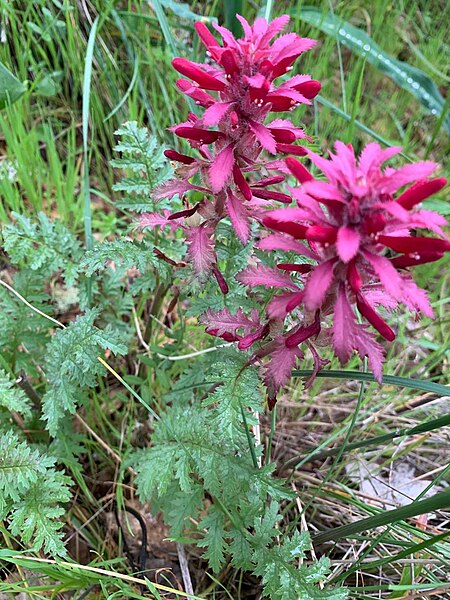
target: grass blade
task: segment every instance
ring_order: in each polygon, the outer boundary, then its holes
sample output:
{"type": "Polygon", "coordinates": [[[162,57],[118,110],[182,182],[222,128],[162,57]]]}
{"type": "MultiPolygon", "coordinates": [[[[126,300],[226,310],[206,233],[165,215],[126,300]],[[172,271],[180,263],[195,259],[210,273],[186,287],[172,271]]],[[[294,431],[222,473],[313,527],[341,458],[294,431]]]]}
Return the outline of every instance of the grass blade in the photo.
{"type": "MultiPolygon", "coordinates": [[[[89,154],[88,150],[89,132],[89,117],[90,95],[94,47],[99,20],[99,16],[97,16],[93,23],[89,36],[86,53],[83,83],[82,116],[82,130],[83,146],[84,168],[83,188],[84,192],[84,219],[85,241],[86,250],[91,250],[93,246],[91,205],[90,200],[89,169],[89,154]]],[[[87,282],[87,290],[88,304],[91,304],[92,296],[92,282],[88,277],[87,282]]]]}
{"type": "Polygon", "coordinates": [[[156,15],[160,25],[165,40],[170,50],[173,57],[177,56],[177,51],[176,47],[166,16],[159,0],[154,0],[153,4],[156,15]]]}
{"type": "MultiPolygon", "coordinates": [[[[320,95],[317,95],[314,101],[319,103],[328,108],[337,114],[341,117],[346,121],[351,123],[359,129],[373,138],[382,144],[388,147],[392,146],[393,144],[380,135],[370,128],[365,125],[357,119],[352,119],[352,116],[347,113],[320,95]]],[[[407,155],[402,152],[399,154],[409,161],[412,159],[407,155]]]]}
{"type": "MultiPolygon", "coordinates": [[[[327,35],[338,38],[340,42],[354,53],[364,58],[394,81],[401,87],[416,97],[423,106],[437,118],[442,115],[444,109],[445,101],[434,81],[421,70],[406,63],[395,59],[383,51],[366,32],[352,25],[331,13],[323,13],[320,9],[310,6],[304,6],[297,17],[319,29],[327,35]]],[[[446,115],[444,122],[446,131],[450,134],[450,115],[446,115]]]]}
{"type": "MultiPolygon", "coordinates": [[[[429,381],[395,376],[383,375],[383,383],[401,387],[414,389],[437,394],[439,396],[446,396],[450,395],[450,386],[439,384],[429,381]]],[[[317,373],[317,377],[324,378],[329,378],[344,379],[360,381],[376,382],[374,376],[370,373],[356,371],[334,370],[322,370],[317,373]]],[[[305,377],[309,376],[314,372],[311,370],[293,370],[292,377],[305,377]]]]}
{"type": "MultiPolygon", "coordinates": [[[[341,446],[309,454],[311,459],[320,460],[343,452],[344,450],[349,451],[360,448],[365,448],[369,446],[380,445],[390,441],[399,437],[411,436],[421,434],[440,429],[444,427],[450,426],[450,414],[420,424],[412,428],[398,429],[392,432],[364,440],[341,446]]],[[[283,465],[283,468],[296,468],[300,460],[304,465],[303,454],[292,458],[283,465]]]]}
{"type": "Polygon", "coordinates": [[[235,36],[240,36],[242,31],[241,26],[239,22],[236,18],[236,14],[242,15],[242,0],[223,0],[223,9],[225,16],[225,23],[227,28],[230,29],[235,36]]]}
{"type": "Polygon", "coordinates": [[[136,55],[135,60],[134,67],[131,81],[126,91],[120,101],[104,119],[103,121],[104,123],[114,116],[120,109],[126,101],[130,94],[133,89],[137,79],[139,70],[139,61],[136,55]]]}
{"type": "Polygon", "coordinates": [[[314,544],[319,544],[330,541],[336,541],[343,538],[352,538],[363,532],[382,526],[391,524],[423,514],[450,507],[450,489],[427,499],[412,503],[394,510],[386,511],[382,511],[378,514],[358,521],[350,524],[339,527],[314,535],[312,538],[314,544]]]}

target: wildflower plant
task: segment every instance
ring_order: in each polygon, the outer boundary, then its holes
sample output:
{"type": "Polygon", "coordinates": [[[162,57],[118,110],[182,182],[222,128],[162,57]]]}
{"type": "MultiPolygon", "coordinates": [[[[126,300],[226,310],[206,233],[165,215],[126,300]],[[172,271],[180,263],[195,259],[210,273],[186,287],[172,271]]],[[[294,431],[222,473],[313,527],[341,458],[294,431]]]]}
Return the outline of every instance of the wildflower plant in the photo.
{"type": "Polygon", "coordinates": [[[255,361],[270,356],[262,371],[269,393],[269,404],[274,405],[277,390],[289,381],[292,368],[304,355],[301,345],[308,347],[314,358],[314,375],[324,364],[315,346],[331,345],[341,364],[347,363],[355,350],[361,358],[366,357],[376,379],[381,383],[384,350],[374,335],[378,334],[391,343],[397,336],[380,312],[388,314],[402,304],[411,310],[431,318],[434,314],[425,291],[416,286],[409,267],[439,260],[450,247],[450,243],[443,229],[447,220],[437,213],[420,207],[420,202],[445,187],[445,178],[429,178],[438,166],[432,161],[406,165],[396,169],[382,165],[402,150],[398,146],[382,150],[377,143],[368,144],[357,160],[352,146],[336,141],[336,153],[328,160],[307,149],[308,158],[327,176],[327,181],[316,179],[296,158],[286,158],[286,165],[301,185],[289,189],[297,205],[270,211],[263,218],[263,223],[271,232],[259,242],[259,248],[269,252],[278,251],[290,252],[291,260],[277,264],[277,270],[260,263],[237,274],[237,280],[250,287],[261,285],[283,293],[274,295],[267,306],[265,322],[261,323],[254,313],[250,319],[242,311],[233,316],[226,310],[215,314],[210,311],[203,317],[208,333],[230,340],[234,338],[241,350],[270,335],[272,339],[253,353],[255,361]],[[417,229],[433,232],[437,237],[416,234],[417,229]],[[356,308],[363,321],[358,323],[356,308]],[[243,335],[236,336],[238,329],[243,335]]]}
{"type": "MultiPolygon", "coordinates": [[[[300,105],[311,105],[321,85],[309,75],[291,73],[297,59],[317,43],[294,33],[283,33],[290,19],[285,14],[269,23],[260,17],[252,25],[238,15],[244,33],[241,39],[217,24],[213,34],[202,21],[194,26],[207,54],[203,64],[176,57],[172,66],[181,76],[176,85],[195,108],[184,121],[169,128],[177,138],[176,148],[164,149],[150,132],[131,120],[118,129],[117,159],[110,163],[125,175],[113,188],[126,196],[117,207],[138,212],[140,228],[159,231],[100,242],[87,252],[67,227],[40,214],[34,219],[12,213],[13,222],[2,229],[3,248],[14,273],[0,288],[0,360],[0,450],[0,523],[25,547],[59,556],[67,555],[62,518],[76,484],[89,496],[82,456],[88,454],[84,434],[74,431],[73,415],[83,409],[102,410],[101,395],[106,390],[113,441],[125,440],[114,423],[130,400],[116,393],[112,403],[104,367],[143,405],[133,411],[152,432],[149,446],[133,430],[129,447],[105,453],[122,462],[113,481],[123,500],[134,482],[139,498],[162,512],[172,540],[197,544],[215,574],[237,570],[257,575],[262,596],[279,600],[344,600],[349,596],[343,587],[323,587],[331,565],[326,555],[309,561],[310,536],[289,520],[290,502],[296,498],[286,471],[292,461],[274,464],[272,446],[276,413],[266,447],[260,440],[260,414],[274,407],[280,390],[288,384],[293,369],[308,357],[314,363],[308,386],[333,356],[344,366],[355,353],[366,360],[376,380],[381,383],[385,350],[398,336],[391,314],[403,308],[433,318],[430,299],[412,278],[412,267],[440,260],[450,248],[445,218],[420,204],[447,185],[432,161],[390,166],[401,150],[370,143],[360,152],[338,140],[328,158],[321,157],[295,119],[285,118],[300,105]],[[238,348],[199,350],[176,356],[171,355],[185,340],[190,317],[197,317],[208,334],[238,348]],[[183,275],[191,269],[204,290],[195,296],[183,275]],[[114,360],[122,367],[123,377],[107,362],[114,360]],[[67,299],[63,310],[57,297],[67,299]],[[189,365],[178,360],[195,358],[189,365]]],[[[78,426],[95,433],[79,414],[78,426]]]]}
{"type": "Polygon", "coordinates": [[[260,258],[235,276],[238,282],[251,289],[262,285],[273,292],[263,316],[256,306],[246,315],[241,307],[234,314],[226,307],[217,312],[209,308],[200,318],[209,334],[237,344],[240,350],[254,350],[249,363],[262,363],[262,376],[267,388],[270,408],[275,404],[277,391],[288,382],[294,365],[310,351],[314,362],[313,377],[328,361],[321,358],[317,347],[330,346],[341,363],[346,364],[355,350],[361,358],[366,357],[376,379],[381,383],[384,352],[376,333],[391,343],[397,336],[385,317],[401,305],[430,318],[434,315],[425,291],[417,287],[408,268],[440,259],[450,246],[443,228],[447,222],[440,214],[421,208],[420,203],[447,184],[444,178],[430,178],[438,165],[429,161],[395,168],[383,166],[402,150],[398,147],[383,149],[376,143],[369,143],[357,158],[351,145],[338,141],[329,161],[296,140],[308,138],[303,130],[284,118],[267,122],[270,112],[293,111],[300,103],[308,104],[320,90],[320,84],[308,75],[295,75],[279,84],[276,80],[289,72],[298,56],[316,43],[290,32],[272,41],[290,21],[286,14],[269,23],[260,18],[251,26],[238,15],[245,36],[237,40],[226,28],[214,25],[222,40],[222,46],[203,23],[196,23],[196,31],[207,50],[208,61],[201,65],[178,57],[172,62],[175,69],[188,79],[179,79],[176,86],[205,111],[200,117],[191,112],[187,121],[170,129],[179,137],[186,139],[199,154],[195,157],[167,149],[166,156],[180,164],[175,177],[156,189],[153,199],[182,197],[186,209],[170,214],[143,214],[140,224],[145,227],[174,226],[174,222],[184,229],[190,260],[199,276],[214,274],[224,294],[230,289],[218,267],[214,238],[218,223],[228,216],[239,240],[245,245],[251,237],[251,220],[271,231],[258,242],[258,249],[273,255],[281,251],[289,254],[289,260],[272,267],[260,258]],[[323,174],[327,180],[315,178],[297,157],[307,157],[323,174]],[[300,186],[280,188],[289,174],[296,178],[300,186]],[[204,197],[192,206],[186,195],[195,191],[204,197]],[[437,237],[418,235],[416,229],[428,230],[437,237]],[[274,209],[274,201],[288,206],[274,209]]]}

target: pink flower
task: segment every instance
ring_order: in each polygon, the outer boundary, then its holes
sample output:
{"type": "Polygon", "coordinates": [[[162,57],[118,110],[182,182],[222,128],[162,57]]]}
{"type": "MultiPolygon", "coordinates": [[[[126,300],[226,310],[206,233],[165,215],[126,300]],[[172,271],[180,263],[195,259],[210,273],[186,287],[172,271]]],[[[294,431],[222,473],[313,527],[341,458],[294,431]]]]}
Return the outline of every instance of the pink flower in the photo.
{"type": "MultiPolygon", "coordinates": [[[[187,121],[171,128],[175,135],[186,140],[195,151],[194,157],[170,149],[165,152],[166,156],[177,163],[176,178],[167,182],[154,192],[154,199],[171,198],[178,193],[187,208],[168,218],[190,218],[196,213],[198,231],[188,233],[189,255],[196,271],[215,275],[222,290],[226,288],[217,269],[215,253],[215,229],[221,220],[228,217],[240,241],[244,244],[249,242],[251,235],[251,222],[262,218],[265,211],[274,207],[273,202],[291,203],[291,196],[271,187],[282,182],[285,176],[272,171],[285,170],[284,162],[274,159],[278,153],[301,156],[306,154],[305,148],[296,142],[307,138],[303,130],[284,118],[268,119],[269,113],[292,110],[300,104],[310,104],[320,89],[320,84],[308,75],[297,75],[277,85],[276,79],[291,70],[294,62],[302,53],[312,48],[316,42],[290,33],[273,40],[288,23],[289,17],[285,15],[269,23],[259,18],[251,27],[243,17],[238,16],[244,30],[244,38],[236,39],[225,27],[215,26],[222,39],[222,45],[202,22],[196,23],[196,30],[207,51],[209,59],[205,64],[198,64],[183,58],[174,58],[172,65],[185,79],[177,80],[177,87],[203,110],[201,117],[190,112],[187,121]],[[191,207],[185,195],[192,191],[201,191],[206,199],[191,207]],[[204,247],[208,237],[208,252],[202,256],[196,256],[197,250],[204,247]],[[266,153],[272,156],[267,161],[266,153]],[[195,175],[195,183],[190,182],[195,175]]],[[[142,216],[142,222],[156,222],[154,217],[142,216]]]]}
{"type": "MultiPolygon", "coordinates": [[[[287,384],[291,376],[292,371],[298,360],[304,359],[304,351],[299,347],[304,344],[310,349],[314,362],[314,376],[327,362],[320,358],[311,342],[313,338],[317,338],[322,330],[318,311],[310,324],[300,322],[284,334],[282,321],[272,320],[261,323],[258,310],[254,308],[249,318],[240,307],[235,316],[226,308],[216,312],[210,309],[200,318],[200,322],[206,325],[206,332],[229,342],[238,342],[239,350],[247,350],[257,343],[269,338],[269,340],[258,347],[250,358],[249,363],[259,363],[261,367],[261,374],[268,393],[268,403],[270,410],[274,407],[279,389],[287,384]]],[[[258,281],[247,280],[247,284],[258,285],[258,281]]]]}
{"type": "MultiPolygon", "coordinates": [[[[357,161],[352,147],[336,141],[335,152],[328,161],[308,149],[310,160],[327,176],[327,181],[317,180],[295,159],[288,158],[285,163],[302,185],[291,190],[297,201],[297,207],[276,210],[266,214],[262,221],[266,226],[278,232],[278,246],[293,249],[298,240],[307,240],[310,253],[305,254],[300,246],[298,253],[314,259],[316,265],[283,264],[278,266],[286,272],[300,272],[305,274],[302,302],[306,311],[321,310],[323,315],[334,313],[333,346],[341,363],[346,363],[354,349],[362,356],[368,356],[370,365],[377,379],[381,380],[382,350],[366,326],[358,324],[352,306],[356,305],[361,315],[388,341],[393,341],[396,334],[377,311],[378,305],[390,310],[401,303],[432,318],[433,313],[425,292],[419,289],[409,274],[408,267],[437,260],[450,250],[450,243],[441,228],[447,223],[439,214],[419,208],[419,203],[442,188],[447,183],[444,178],[428,179],[438,165],[428,162],[406,165],[397,169],[382,166],[385,161],[400,152],[400,148],[381,149],[377,143],[367,144],[357,161]],[[412,233],[418,228],[431,230],[439,237],[428,237],[412,233]],[[413,182],[417,182],[398,195],[400,189],[413,182]]],[[[268,309],[278,316],[292,311],[291,292],[273,300],[268,309]]],[[[275,248],[277,244],[261,241],[264,248],[275,248]]]]}

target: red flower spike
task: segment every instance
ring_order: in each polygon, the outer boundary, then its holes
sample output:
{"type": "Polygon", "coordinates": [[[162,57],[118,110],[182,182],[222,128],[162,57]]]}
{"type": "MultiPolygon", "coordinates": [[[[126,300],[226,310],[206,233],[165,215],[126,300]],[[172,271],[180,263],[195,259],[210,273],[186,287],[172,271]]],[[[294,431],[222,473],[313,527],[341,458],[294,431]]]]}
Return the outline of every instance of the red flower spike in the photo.
{"type": "Polygon", "coordinates": [[[281,264],[277,264],[277,268],[293,272],[297,272],[303,274],[309,273],[313,267],[312,265],[308,264],[297,264],[283,263],[279,263],[281,264]]]}
{"type": "Polygon", "coordinates": [[[281,153],[294,155],[297,156],[305,156],[307,153],[306,149],[301,146],[281,143],[276,144],[276,150],[281,153]]]}
{"type": "Polygon", "coordinates": [[[242,173],[242,172],[236,163],[233,168],[233,178],[234,182],[239,189],[246,200],[249,201],[252,199],[252,192],[250,187],[242,173]]]}
{"type": "Polygon", "coordinates": [[[391,264],[396,268],[405,268],[421,264],[425,264],[430,262],[434,262],[438,260],[443,257],[443,253],[439,252],[435,252],[433,253],[425,253],[409,255],[405,255],[397,257],[391,259],[391,264]]]}
{"type": "Polygon", "coordinates": [[[392,329],[388,325],[365,300],[361,294],[357,294],[356,299],[358,309],[363,317],[365,317],[374,328],[387,340],[392,342],[395,339],[396,335],[392,329]]]}
{"type": "Polygon", "coordinates": [[[310,80],[293,87],[305,97],[309,99],[313,99],[317,96],[321,89],[321,85],[319,81],[314,80],[310,80]]]}
{"type": "Polygon", "coordinates": [[[219,43],[206,26],[205,24],[199,21],[194,24],[197,33],[202,42],[212,57],[216,60],[220,57],[221,51],[221,47],[219,43]]]}
{"type": "Polygon", "coordinates": [[[334,227],[315,225],[307,228],[305,237],[309,241],[318,242],[322,244],[332,244],[336,241],[338,230],[334,227]]]}
{"type": "Polygon", "coordinates": [[[414,236],[408,237],[398,237],[383,235],[379,235],[377,239],[380,243],[393,250],[400,253],[418,253],[423,252],[427,253],[432,252],[437,252],[442,253],[450,250],[450,241],[441,239],[414,236]]]}
{"type": "MultiPolygon", "coordinates": [[[[268,213],[262,218],[263,224],[284,237],[269,236],[259,244],[262,249],[284,249],[295,252],[296,239],[307,239],[316,258],[309,273],[301,273],[304,284],[301,300],[307,310],[322,310],[325,317],[334,313],[333,340],[334,351],[343,365],[348,361],[355,349],[361,357],[366,356],[377,380],[381,381],[383,357],[382,349],[368,329],[368,325],[357,323],[353,306],[357,307],[364,320],[388,341],[395,340],[395,333],[374,307],[390,310],[403,303],[411,310],[433,317],[433,313],[425,292],[419,289],[407,271],[408,267],[437,260],[450,250],[450,243],[443,230],[446,220],[432,211],[416,209],[416,205],[446,185],[444,178],[428,179],[437,165],[428,161],[396,168],[385,168],[383,164],[402,150],[398,147],[383,149],[376,143],[367,144],[358,159],[351,144],[336,142],[335,151],[328,160],[306,148],[309,158],[328,180],[315,180],[300,162],[292,158],[285,159],[286,166],[302,184],[292,192],[299,206],[279,209],[268,213]],[[416,236],[415,229],[431,231],[439,237],[416,236]],[[397,190],[416,182],[395,199],[397,190]],[[387,249],[402,255],[392,258],[386,256],[387,249]]],[[[290,296],[286,293],[273,298],[269,304],[269,315],[280,319],[299,305],[289,306],[290,296]]],[[[295,274],[296,263],[282,264],[278,266],[295,274]]],[[[300,246],[297,253],[304,255],[300,246]]]]}
{"type": "Polygon", "coordinates": [[[185,127],[181,126],[175,130],[175,134],[180,137],[205,144],[209,144],[213,143],[219,139],[222,135],[220,132],[207,130],[194,127],[185,127]]]}
{"type": "MultiPolygon", "coordinates": [[[[201,204],[182,210],[177,210],[170,220],[165,216],[160,226],[177,225],[185,232],[190,262],[200,277],[215,276],[222,290],[226,290],[226,284],[216,267],[215,242],[215,231],[221,220],[228,217],[236,235],[242,244],[248,244],[252,235],[252,221],[260,222],[266,211],[275,207],[277,203],[292,204],[291,196],[283,190],[270,188],[284,181],[284,176],[263,176],[274,171],[287,172],[284,163],[274,155],[283,154],[303,155],[306,151],[295,143],[307,137],[303,130],[284,118],[270,118],[269,113],[293,109],[300,104],[311,104],[311,99],[320,87],[307,75],[297,75],[277,83],[276,78],[290,70],[296,59],[315,45],[316,41],[302,38],[294,33],[279,35],[290,20],[286,14],[269,22],[259,17],[252,25],[238,15],[244,30],[244,37],[237,39],[226,28],[213,24],[222,41],[218,40],[203,22],[195,23],[195,29],[207,52],[208,59],[202,65],[177,56],[171,64],[183,77],[176,84],[179,90],[194,101],[201,109],[198,114],[190,113],[186,121],[170,128],[178,137],[186,139],[198,155],[191,157],[174,150],[165,151],[167,157],[180,163],[184,167],[176,169],[176,177],[157,188],[152,195],[154,199],[171,198],[200,191],[204,197],[201,204]],[[191,218],[194,213],[196,226],[182,220],[191,218]]],[[[293,224],[287,229],[303,238],[306,227],[293,224]]],[[[155,216],[150,216],[149,223],[155,223],[155,216]]]]}
{"type": "Polygon", "coordinates": [[[287,129],[269,128],[270,133],[272,134],[276,142],[283,144],[290,144],[296,140],[295,134],[291,131],[287,129]]]}
{"type": "Polygon", "coordinates": [[[195,103],[205,108],[207,108],[215,104],[215,99],[204,91],[197,87],[194,87],[191,83],[186,80],[182,79],[178,79],[176,83],[177,87],[184,93],[195,101],[195,103]]]}
{"type": "Polygon", "coordinates": [[[289,204],[292,202],[292,198],[286,194],[280,192],[257,188],[253,188],[253,195],[259,198],[264,199],[271,200],[276,200],[285,204],[289,204]]]}
{"type": "Polygon", "coordinates": [[[320,324],[319,311],[317,311],[315,317],[315,321],[310,325],[306,327],[301,327],[293,334],[286,338],[285,343],[287,348],[293,348],[298,346],[299,344],[312,337],[317,336],[320,331],[320,324]]]}

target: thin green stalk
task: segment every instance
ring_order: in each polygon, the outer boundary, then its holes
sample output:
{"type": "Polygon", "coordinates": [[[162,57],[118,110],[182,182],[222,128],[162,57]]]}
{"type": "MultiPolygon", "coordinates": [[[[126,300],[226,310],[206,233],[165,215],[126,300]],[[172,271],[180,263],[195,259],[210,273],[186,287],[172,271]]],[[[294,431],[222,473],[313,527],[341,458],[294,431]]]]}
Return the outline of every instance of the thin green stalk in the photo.
{"type": "Polygon", "coordinates": [[[364,74],[366,62],[364,59],[361,67],[356,89],[355,96],[352,107],[351,118],[348,136],[348,143],[353,141],[354,132],[356,117],[358,110],[362,93],[362,90],[364,78],[364,74]]]}
{"type": "Polygon", "coordinates": [[[355,427],[364,396],[364,382],[361,382],[360,389],[356,406],[352,416],[351,423],[347,430],[343,445],[339,449],[337,453],[337,457],[332,467],[328,470],[327,474],[320,484],[315,495],[313,495],[309,502],[303,507],[303,515],[315,500],[317,496],[323,488],[329,481],[332,475],[334,466],[338,465],[344,453],[347,448],[350,437],[355,427]]]}
{"type": "Polygon", "coordinates": [[[425,158],[427,159],[432,149],[435,142],[437,136],[440,130],[450,108],[450,96],[448,96],[443,107],[440,115],[436,122],[432,133],[431,138],[427,146],[425,154],[425,158]]]}
{"type": "MultiPolygon", "coordinates": [[[[412,428],[397,429],[393,432],[364,440],[347,445],[345,449],[348,451],[375,445],[379,446],[399,437],[404,437],[422,434],[430,431],[434,431],[450,425],[450,413],[442,417],[423,423],[412,428]]],[[[283,468],[298,468],[313,458],[317,460],[321,460],[337,454],[342,450],[343,446],[320,451],[320,447],[301,460],[303,456],[297,456],[284,463],[283,468]]]]}
{"type": "MultiPolygon", "coordinates": [[[[345,86],[345,80],[343,64],[341,46],[339,37],[336,30],[335,37],[337,48],[340,78],[342,95],[343,109],[347,113],[346,91],[345,86]]],[[[328,0],[328,3],[331,14],[334,16],[333,4],[332,4],[331,0],[328,0]]]]}
{"type": "Polygon", "coordinates": [[[157,16],[164,38],[171,51],[173,57],[177,56],[177,51],[175,43],[172,35],[170,29],[167,18],[161,5],[160,0],[153,0],[153,4],[155,12],[157,16]]]}

